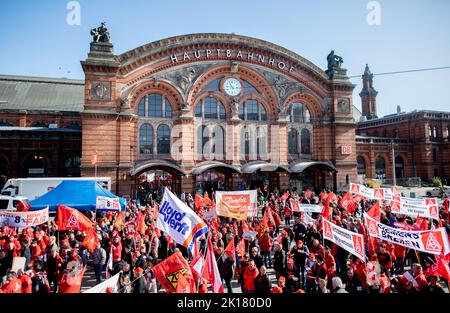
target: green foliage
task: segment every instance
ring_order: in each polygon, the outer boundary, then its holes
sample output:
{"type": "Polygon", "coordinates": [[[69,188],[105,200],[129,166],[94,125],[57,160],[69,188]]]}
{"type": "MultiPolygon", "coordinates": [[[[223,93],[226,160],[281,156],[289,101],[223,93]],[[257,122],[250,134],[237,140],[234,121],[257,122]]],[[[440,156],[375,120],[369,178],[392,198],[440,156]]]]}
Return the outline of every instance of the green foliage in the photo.
{"type": "Polygon", "coordinates": [[[433,177],[432,182],[433,187],[438,187],[442,188],[443,186],[442,182],[440,177],[433,177]]]}

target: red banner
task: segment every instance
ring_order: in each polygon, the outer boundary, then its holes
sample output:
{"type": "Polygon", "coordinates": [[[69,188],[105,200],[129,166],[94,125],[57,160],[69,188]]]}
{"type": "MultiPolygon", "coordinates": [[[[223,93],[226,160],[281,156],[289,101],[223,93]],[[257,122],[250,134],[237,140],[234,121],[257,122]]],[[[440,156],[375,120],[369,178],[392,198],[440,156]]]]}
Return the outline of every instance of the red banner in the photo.
{"type": "MultiPolygon", "coordinates": [[[[169,257],[153,267],[153,272],[155,276],[164,288],[167,293],[171,293],[176,292],[178,284],[178,279],[180,272],[188,282],[193,280],[193,276],[189,265],[182,255],[180,251],[177,251],[169,257]]],[[[196,292],[193,289],[192,292],[196,292]]]]}

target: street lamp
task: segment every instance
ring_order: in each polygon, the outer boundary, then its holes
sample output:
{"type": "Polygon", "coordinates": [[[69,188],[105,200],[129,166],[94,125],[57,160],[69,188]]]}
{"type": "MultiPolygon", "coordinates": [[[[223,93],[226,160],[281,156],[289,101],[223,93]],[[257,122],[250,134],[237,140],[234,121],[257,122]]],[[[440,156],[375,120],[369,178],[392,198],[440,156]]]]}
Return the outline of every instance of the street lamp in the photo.
{"type": "Polygon", "coordinates": [[[396,186],[396,172],[395,157],[394,144],[394,140],[393,138],[391,142],[392,146],[392,156],[393,172],[393,186],[396,186]]]}

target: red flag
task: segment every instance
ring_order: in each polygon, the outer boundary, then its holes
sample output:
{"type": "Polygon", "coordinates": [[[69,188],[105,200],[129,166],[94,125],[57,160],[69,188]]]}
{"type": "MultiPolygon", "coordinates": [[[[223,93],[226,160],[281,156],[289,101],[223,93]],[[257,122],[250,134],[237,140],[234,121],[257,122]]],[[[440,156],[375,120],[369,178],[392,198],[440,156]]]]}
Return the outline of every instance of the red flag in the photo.
{"type": "Polygon", "coordinates": [[[369,216],[376,220],[378,222],[380,222],[380,208],[379,203],[377,200],[376,203],[372,206],[368,212],[367,212],[369,216]]]}
{"type": "Polygon", "coordinates": [[[178,276],[178,281],[176,289],[176,293],[191,293],[193,289],[194,291],[195,289],[195,284],[193,280],[192,279],[188,281],[181,272],[178,276]]]}
{"type": "Polygon", "coordinates": [[[353,202],[352,198],[349,192],[346,192],[346,193],[341,199],[339,202],[339,206],[345,210],[348,211],[350,208],[351,210],[351,205],[353,202]]]}
{"type": "Polygon", "coordinates": [[[136,219],[136,231],[141,234],[145,234],[146,225],[145,224],[145,213],[141,212],[141,210],[139,210],[136,219]]]}
{"type": "Polygon", "coordinates": [[[81,285],[84,273],[86,269],[86,265],[84,267],[80,269],[75,267],[70,271],[64,273],[61,279],[60,284],[58,291],[58,293],[80,293],[81,285]]]}
{"type": "Polygon", "coordinates": [[[416,218],[416,222],[413,225],[413,230],[418,231],[424,230],[428,230],[428,223],[426,219],[419,216],[416,218]]]}
{"type": "Polygon", "coordinates": [[[190,265],[191,272],[198,276],[201,276],[203,267],[205,261],[202,253],[200,251],[199,254],[196,256],[195,256],[190,265]]]}
{"type": "Polygon", "coordinates": [[[222,293],[224,292],[223,288],[222,283],[217,265],[217,262],[214,255],[213,248],[210,235],[208,238],[208,245],[205,263],[202,275],[202,278],[209,282],[212,286],[213,293],[222,293]]]}
{"type": "Polygon", "coordinates": [[[326,199],[325,204],[323,210],[321,214],[324,219],[330,220],[332,215],[332,211],[329,204],[334,194],[333,193],[329,193],[326,199]]]}
{"type": "Polygon", "coordinates": [[[327,197],[327,193],[325,192],[321,192],[319,195],[320,201],[325,201],[327,197]]]}
{"type": "Polygon", "coordinates": [[[305,198],[309,199],[310,198],[313,196],[313,192],[308,188],[305,192],[305,198]]]}
{"type": "Polygon", "coordinates": [[[289,197],[289,193],[288,192],[284,192],[282,196],[281,195],[280,199],[286,201],[289,197]]]}
{"type": "Polygon", "coordinates": [[[449,212],[449,202],[450,202],[448,197],[445,197],[444,202],[443,200],[443,204],[445,211],[445,212],[448,216],[449,212]]]}
{"type": "Polygon", "coordinates": [[[97,163],[98,159],[98,155],[96,150],[93,150],[93,152],[91,156],[91,161],[92,165],[95,165],[97,163]]]}
{"type": "Polygon", "coordinates": [[[438,275],[445,279],[448,282],[450,282],[450,269],[448,263],[443,255],[439,255],[435,255],[436,263],[431,266],[425,271],[424,272],[425,275],[430,276],[434,275],[438,275]]]}
{"type": "Polygon", "coordinates": [[[241,238],[238,244],[235,249],[237,253],[241,256],[244,256],[245,252],[245,242],[244,238],[241,238]]]}
{"type": "Polygon", "coordinates": [[[204,200],[200,195],[196,194],[195,195],[195,208],[198,209],[199,209],[205,206],[204,201],[204,200]]]}
{"type": "Polygon", "coordinates": [[[87,234],[83,241],[81,245],[85,247],[89,250],[90,253],[93,253],[96,248],[99,241],[96,231],[94,229],[90,229],[86,231],[87,233],[87,234]]]}
{"type": "Polygon", "coordinates": [[[236,263],[236,250],[234,242],[234,235],[230,240],[230,241],[224,251],[227,255],[231,256],[236,263]]]}
{"type": "Polygon", "coordinates": [[[178,279],[180,272],[184,277],[187,281],[193,280],[193,276],[189,265],[182,255],[180,251],[176,251],[176,252],[153,267],[153,272],[155,276],[164,288],[167,293],[171,293],[176,292],[178,283],[178,279]]]}
{"type": "Polygon", "coordinates": [[[29,210],[31,207],[32,206],[28,203],[21,200],[18,200],[17,211],[18,212],[25,212],[29,211],[29,210]]]}
{"type": "Polygon", "coordinates": [[[68,230],[78,230],[85,231],[89,230],[93,228],[93,222],[80,212],[79,211],[69,207],[61,205],[59,205],[57,211],[57,223],[59,231],[68,230]]]}
{"type": "Polygon", "coordinates": [[[362,201],[363,199],[364,198],[360,195],[356,195],[353,197],[353,201],[356,203],[358,203],[362,201]]]}
{"type": "Polygon", "coordinates": [[[212,202],[211,204],[211,199],[209,197],[207,192],[204,192],[204,194],[203,201],[204,205],[211,206],[212,202]]]}

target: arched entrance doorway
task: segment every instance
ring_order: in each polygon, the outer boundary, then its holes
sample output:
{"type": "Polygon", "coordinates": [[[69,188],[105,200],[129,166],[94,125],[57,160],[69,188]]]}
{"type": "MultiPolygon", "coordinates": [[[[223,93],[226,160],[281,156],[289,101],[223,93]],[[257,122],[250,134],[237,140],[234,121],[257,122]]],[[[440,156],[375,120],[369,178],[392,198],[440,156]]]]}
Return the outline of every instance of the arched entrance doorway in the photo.
{"type": "Polygon", "coordinates": [[[245,174],[245,181],[247,189],[256,189],[260,188],[262,191],[267,183],[270,192],[271,191],[276,188],[279,190],[283,190],[289,188],[288,176],[289,170],[287,167],[281,166],[277,164],[260,161],[255,161],[242,166],[242,173],[245,174]]]}
{"type": "Polygon", "coordinates": [[[291,188],[301,191],[302,190],[306,190],[308,188],[316,191],[320,191],[324,189],[332,190],[336,189],[336,178],[337,169],[331,164],[326,162],[314,161],[300,161],[292,163],[290,166],[291,176],[291,188]]]}
{"type": "Polygon", "coordinates": [[[405,178],[404,165],[404,161],[403,157],[399,155],[395,159],[395,171],[396,179],[398,182],[399,183],[403,183],[405,178]]]}
{"type": "Polygon", "coordinates": [[[181,193],[181,177],[185,175],[184,171],[177,166],[167,161],[161,160],[153,160],[140,163],[141,164],[135,166],[135,167],[131,174],[133,178],[131,194],[135,198],[140,200],[142,205],[145,205],[150,194],[154,200],[160,201],[163,195],[165,186],[166,187],[179,196],[181,193]]]}
{"type": "Polygon", "coordinates": [[[43,154],[37,153],[38,154],[33,154],[27,157],[24,162],[23,165],[24,173],[24,177],[46,177],[47,175],[47,164],[45,156],[43,154]]]}
{"type": "Polygon", "coordinates": [[[192,173],[195,177],[195,192],[203,195],[204,192],[207,192],[211,197],[212,191],[220,190],[233,190],[233,174],[240,174],[240,170],[237,168],[228,164],[216,161],[207,161],[209,162],[204,162],[198,165],[193,169],[192,173]]]}
{"type": "Polygon", "coordinates": [[[376,178],[382,181],[384,181],[386,178],[386,170],[385,159],[381,156],[377,156],[375,164],[376,178]]]}

